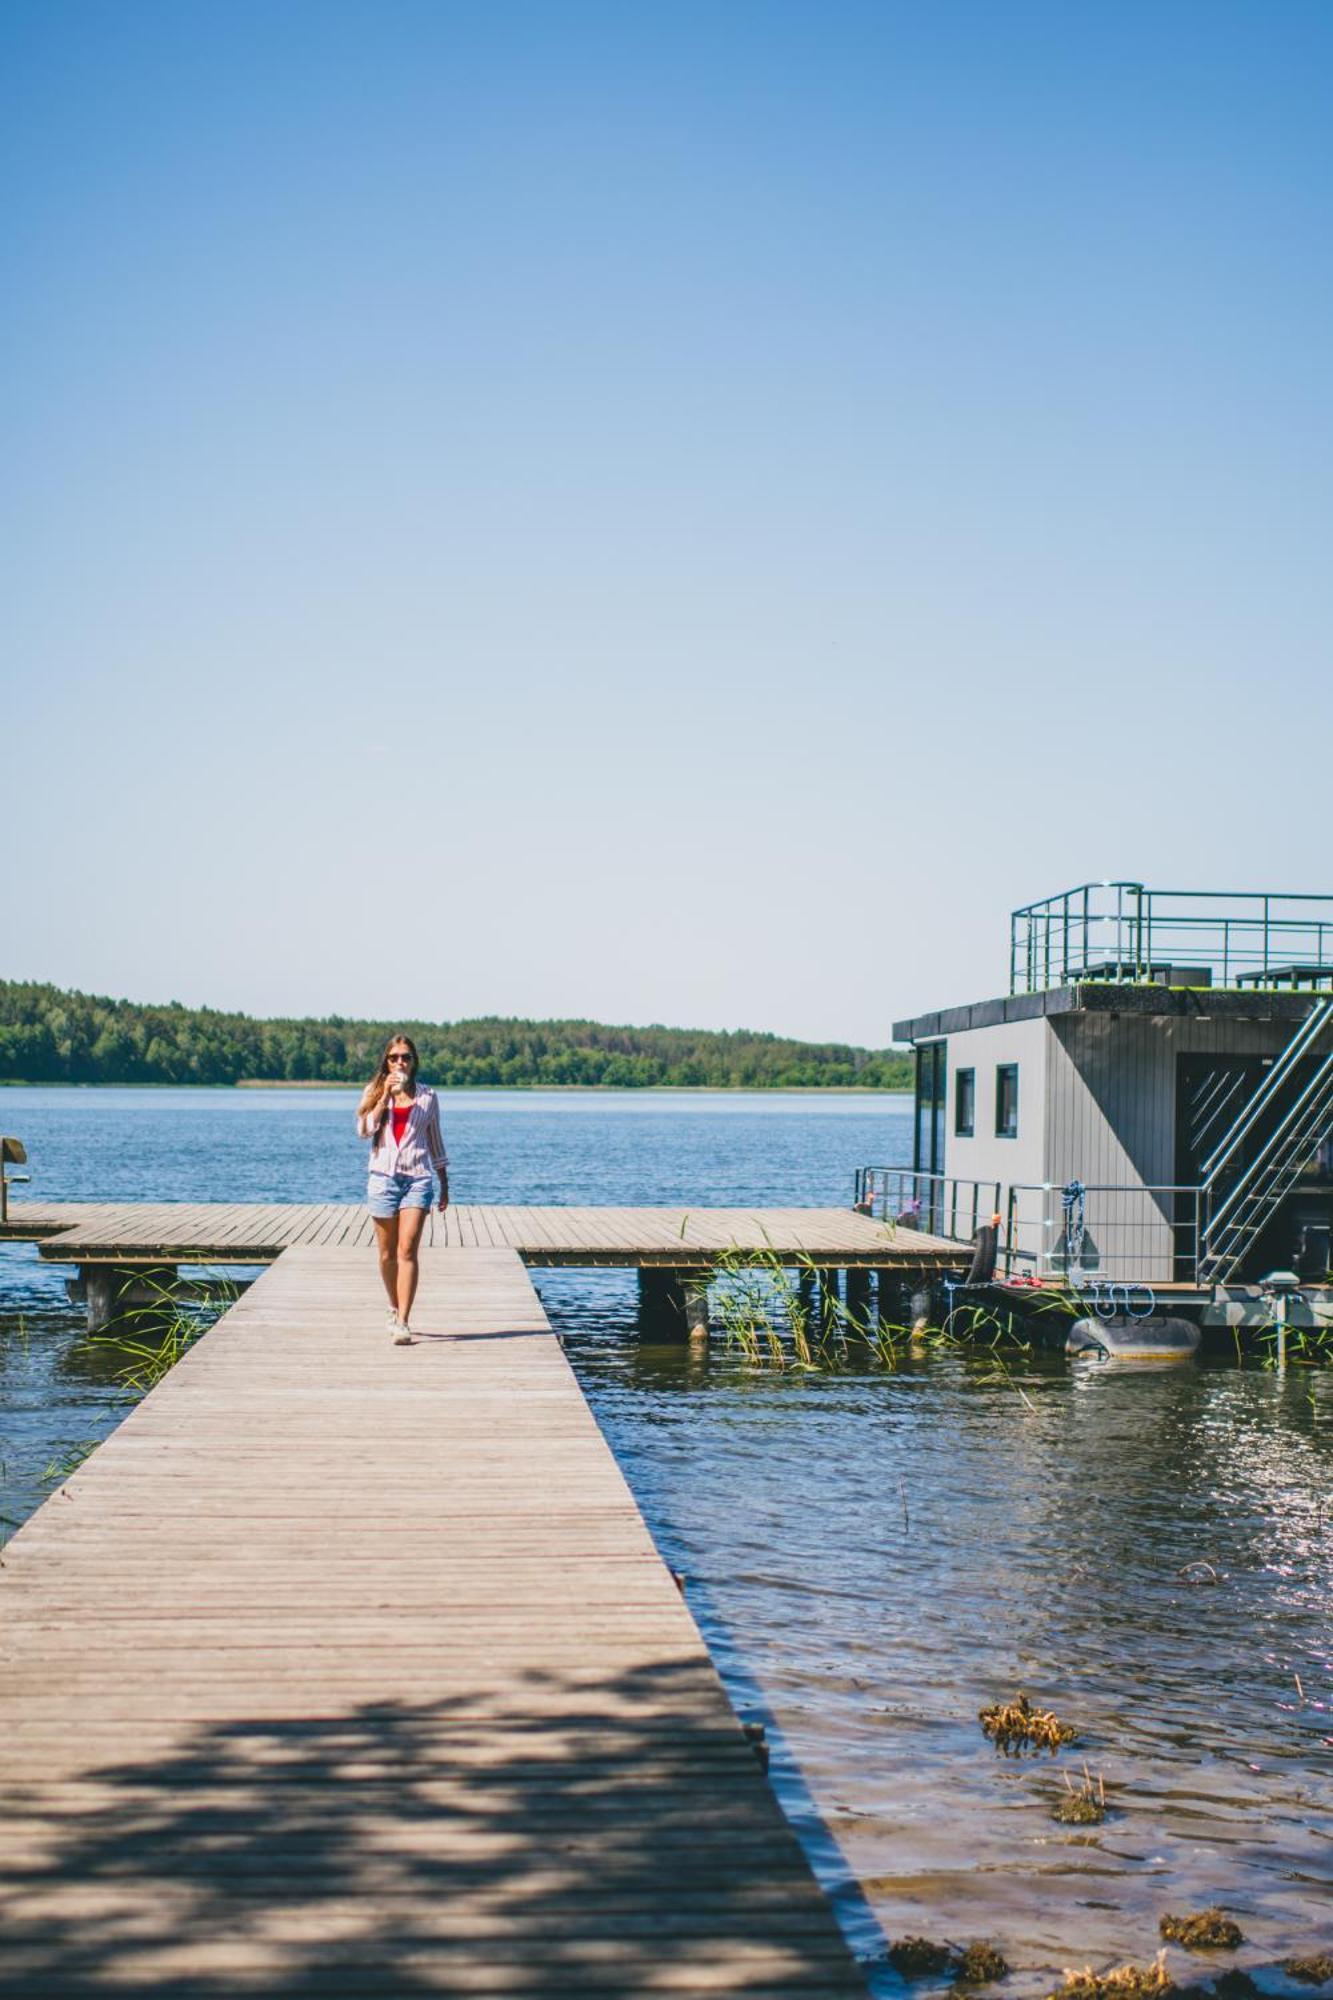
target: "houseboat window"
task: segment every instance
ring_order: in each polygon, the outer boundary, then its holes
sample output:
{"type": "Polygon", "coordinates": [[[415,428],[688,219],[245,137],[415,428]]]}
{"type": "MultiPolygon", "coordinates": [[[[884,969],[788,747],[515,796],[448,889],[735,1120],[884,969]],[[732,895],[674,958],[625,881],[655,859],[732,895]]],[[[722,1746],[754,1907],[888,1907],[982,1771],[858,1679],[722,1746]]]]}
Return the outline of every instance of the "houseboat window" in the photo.
{"type": "Polygon", "coordinates": [[[937,1173],[943,1171],[945,1135],[947,1042],[919,1043],[916,1052],[916,1083],[914,1167],[918,1172],[937,1173]]]}
{"type": "Polygon", "coordinates": [[[960,1136],[975,1136],[975,1068],[958,1069],[955,1075],[955,1135],[960,1136]]]}
{"type": "Polygon", "coordinates": [[[1019,1070],[1017,1064],[997,1065],[996,1078],[996,1136],[1018,1137],[1018,1084],[1019,1070]]]}

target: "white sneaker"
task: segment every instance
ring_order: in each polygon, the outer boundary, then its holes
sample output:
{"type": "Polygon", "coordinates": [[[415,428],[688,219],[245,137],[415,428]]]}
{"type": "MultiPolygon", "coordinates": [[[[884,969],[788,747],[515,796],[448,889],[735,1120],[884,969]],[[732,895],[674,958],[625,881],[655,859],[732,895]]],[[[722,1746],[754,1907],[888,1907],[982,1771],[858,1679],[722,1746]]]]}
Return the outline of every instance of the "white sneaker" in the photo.
{"type": "Polygon", "coordinates": [[[393,1344],[400,1345],[413,1344],[413,1336],[409,1328],[395,1315],[393,1331],[393,1344]]]}

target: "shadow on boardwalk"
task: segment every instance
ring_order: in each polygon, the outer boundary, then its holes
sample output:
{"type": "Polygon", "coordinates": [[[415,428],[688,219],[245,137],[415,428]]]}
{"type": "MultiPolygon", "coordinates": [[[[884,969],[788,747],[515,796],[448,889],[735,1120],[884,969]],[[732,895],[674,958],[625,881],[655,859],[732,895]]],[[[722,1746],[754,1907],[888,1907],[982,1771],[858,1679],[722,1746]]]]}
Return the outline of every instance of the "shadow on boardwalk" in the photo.
{"type": "Polygon", "coordinates": [[[667,1664],[618,1676],[576,1671],[531,1677],[518,1713],[484,1695],[418,1704],[382,1700],[316,1719],[190,1724],[89,1722],[101,1742],[123,1730],[137,1754],[117,1762],[92,1756],[76,1782],[10,1782],[2,1799],[11,1864],[0,1879],[0,1994],[66,2000],[94,1992],[163,1996],[469,1994],[626,1996],[664,1992],[859,1995],[866,1991],[747,1745],[713,1698],[702,1699],[699,1666],[667,1664]]]}

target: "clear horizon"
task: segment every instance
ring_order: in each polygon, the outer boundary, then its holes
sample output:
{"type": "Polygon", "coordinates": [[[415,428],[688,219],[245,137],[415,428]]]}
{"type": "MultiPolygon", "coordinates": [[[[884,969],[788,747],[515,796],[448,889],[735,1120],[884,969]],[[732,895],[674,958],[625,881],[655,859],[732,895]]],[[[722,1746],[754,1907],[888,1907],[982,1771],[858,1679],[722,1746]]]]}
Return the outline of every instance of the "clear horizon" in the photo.
{"type": "Polygon", "coordinates": [[[93,992],[282,1016],[676,1021],[886,1047],[894,1019],[1004,991],[1010,907],[1105,875],[1207,888],[1309,887],[1323,857],[1333,457],[1331,10],[1313,0],[1105,4],[771,0],[705,6],[260,0],[14,0],[0,20],[3,336],[0,576],[5,632],[0,973],[93,992]]]}

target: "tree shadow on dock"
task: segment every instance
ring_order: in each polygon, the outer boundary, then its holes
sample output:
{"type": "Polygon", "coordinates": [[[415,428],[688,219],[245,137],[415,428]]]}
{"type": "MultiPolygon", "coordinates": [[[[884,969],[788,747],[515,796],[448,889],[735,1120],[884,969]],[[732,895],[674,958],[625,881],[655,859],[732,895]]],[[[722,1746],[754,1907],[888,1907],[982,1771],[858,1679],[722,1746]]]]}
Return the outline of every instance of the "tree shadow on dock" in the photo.
{"type": "Polygon", "coordinates": [[[528,1676],[516,1705],[484,1690],[440,1701],[383,1700],[312,1718],[193,1723],[89,1721],[90,1735],[104,1744],[123,1733],[132,1757],[91,1756],[77,1769],[62,1750],[60,1780],[9,1781],[0,1800],[12,1862],[0,1875],[0,1994],[43,2000],[113,1992],[156,1996],[465,1994],[631,1996],[671,1991],[840,1997],[867,1990],[744,1737],[700,1664],[670,1662],[618,1675],[577,1668],[528,1676]]]}

